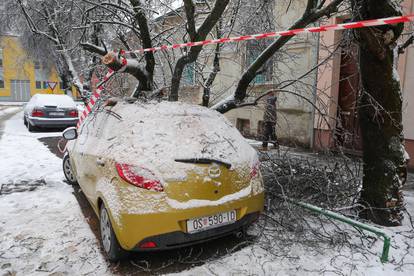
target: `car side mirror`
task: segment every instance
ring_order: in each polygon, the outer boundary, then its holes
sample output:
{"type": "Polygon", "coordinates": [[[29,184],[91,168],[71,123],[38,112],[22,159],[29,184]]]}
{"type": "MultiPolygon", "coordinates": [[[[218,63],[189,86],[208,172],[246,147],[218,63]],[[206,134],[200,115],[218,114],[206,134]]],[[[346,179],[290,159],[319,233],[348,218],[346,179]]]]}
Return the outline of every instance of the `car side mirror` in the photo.
{"type": "Polygon", "coordinates": [[[77,130],[76,127],[70,127],[66,129],[65,129],[62,134],[63,138],[67,140],[73,140],[77,138],[78,136],[77,130]]]}

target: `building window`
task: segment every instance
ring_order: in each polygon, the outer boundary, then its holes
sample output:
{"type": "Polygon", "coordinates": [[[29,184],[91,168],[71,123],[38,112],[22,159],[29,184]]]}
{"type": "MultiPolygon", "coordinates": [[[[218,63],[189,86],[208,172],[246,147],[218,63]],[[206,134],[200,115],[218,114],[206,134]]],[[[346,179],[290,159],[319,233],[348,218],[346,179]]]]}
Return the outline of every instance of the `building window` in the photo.
{"type": "Polygon", "coordinates": [[[248,137],[250,134],[250,121],[249,119],[245,119],[237,118],[236,123],[236,127],[242,135],[248,137]]]}
{"type": "Polygon", "coordinates": [[[3,67],[3,49],[0,48],[0,67],[3,67]]]}
{"type": "Polygon", "coordinates": [[[195,68],[194,63],[189,63],[191,64],[187,64],[184,68],[182,76],[182,80],[184,85],[194,85],[195,83],[195,68]]]}
{"type": "MultiPolygon", "coordinates": [[[[269,41],[265,40],[250,40],[252,41],[247,41],[246,61],[246,65],[248,66],[254,62],[259,56],[267,47],[269,45],[269,41]]],[[[261,84],[269,82],[271,82],[273,77],[273,60],[271,57],[259,71],[261,71],[262,72],[255,76],[254,83],[255,84],[261,84]]]]}
{"type": "Polygon", "coordinates": [[[35,85],[36,89],[47,89],[48,87],[48,86],[44,72],[44,70],[45,66],[41,67],[43,66],[37,61],[34,62],[35,74],[35,85]]]}
{"type": "Polygon", "coordinates": [[[5,86],[4,82],[4,78],[3,67],[0,67],[0,88],[4,88],[5,86]]]}
{"type": "Polygon", "coordinates": [[[3,59],[3,49],[0,49],[0,88],[4,88],[5,87],[4,84],[4,76],[3,59]]]}
{"type": "Polygon", "coordinates": [[[64,82],[62,81],[59,83],[60,87],[61,90],[65,90],[67,87],[66,87],[64,82]]]}

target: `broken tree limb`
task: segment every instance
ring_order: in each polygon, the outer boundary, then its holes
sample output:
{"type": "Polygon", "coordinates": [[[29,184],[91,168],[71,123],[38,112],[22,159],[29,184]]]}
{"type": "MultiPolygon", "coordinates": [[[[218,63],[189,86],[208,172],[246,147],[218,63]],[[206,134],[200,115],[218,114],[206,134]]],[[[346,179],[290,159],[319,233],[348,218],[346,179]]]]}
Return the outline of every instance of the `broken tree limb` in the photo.
{"type": "Polygon", "coordinates": [[[118,54],[113,52],[109,52],[104,56],[102,58],[102,63],[114,71],[119,71],[123,67],[123,72],[128,73],[132,75],[137,78],[142,86],[142,90],[149,91],[151,87],[149,81],[148,75],[144,67],[135,59],[125,59],[128,61],[124,69],[123,64],[121,59],[118,54]]]}

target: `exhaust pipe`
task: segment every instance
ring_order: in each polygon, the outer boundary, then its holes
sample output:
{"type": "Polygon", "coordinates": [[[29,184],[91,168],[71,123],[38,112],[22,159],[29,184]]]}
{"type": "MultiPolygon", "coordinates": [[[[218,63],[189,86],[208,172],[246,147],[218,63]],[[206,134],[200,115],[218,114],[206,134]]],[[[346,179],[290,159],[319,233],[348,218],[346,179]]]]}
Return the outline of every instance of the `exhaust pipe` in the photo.
{"type": "Polygon", "coordinates": [[[242,230],[237,232],[236,231],[235,236],[240,239],[244,237],[245,235],[244,231],[243,232],[242,230]]]}

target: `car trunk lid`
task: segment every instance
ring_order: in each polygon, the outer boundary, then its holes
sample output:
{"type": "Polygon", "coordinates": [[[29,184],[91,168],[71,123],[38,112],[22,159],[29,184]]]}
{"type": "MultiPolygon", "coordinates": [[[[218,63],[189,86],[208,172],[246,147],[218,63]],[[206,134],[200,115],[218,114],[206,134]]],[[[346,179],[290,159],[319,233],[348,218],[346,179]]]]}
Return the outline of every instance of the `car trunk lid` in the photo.
{"type": "Polygon", "coordinates": [[[250,181],[249,174],[249,170],[248,166],[237,169],[222,163],[213,161],[209,163],[204,159],[203,162],[195,163],[186,162],[179,168],[185,176],[176,178],[169,178],[167,175],[165,179],[164,189],[168,197],[169,198],[181,202],[185,202],[189,200],[204,200],[215,201],[227,195],[234,194],[247,187],[250,181]]]}

